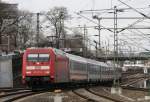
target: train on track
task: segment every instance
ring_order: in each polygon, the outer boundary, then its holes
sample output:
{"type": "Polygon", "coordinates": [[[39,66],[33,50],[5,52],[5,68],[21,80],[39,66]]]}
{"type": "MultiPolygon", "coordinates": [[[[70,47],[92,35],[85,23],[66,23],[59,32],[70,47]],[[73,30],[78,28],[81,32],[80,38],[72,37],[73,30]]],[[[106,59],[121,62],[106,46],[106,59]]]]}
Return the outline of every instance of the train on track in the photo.
{"type": "Polygon", "coordinates": [[[73,84],[80,83],[92,83],[103,82],[112,81],[115,79],[113,78],[120,79],[121,77],[121,69],[115,70],[112,65],[101,62],[95,60],[89,59],[82,57],[66,53],[60,50],[53,48],[27,48],[23,56],[22,76],[22,80],[25,85],[26,83],[29,87],[33,87],[41,85],[54,84],[64,84],[75,83],[73,84]]]}

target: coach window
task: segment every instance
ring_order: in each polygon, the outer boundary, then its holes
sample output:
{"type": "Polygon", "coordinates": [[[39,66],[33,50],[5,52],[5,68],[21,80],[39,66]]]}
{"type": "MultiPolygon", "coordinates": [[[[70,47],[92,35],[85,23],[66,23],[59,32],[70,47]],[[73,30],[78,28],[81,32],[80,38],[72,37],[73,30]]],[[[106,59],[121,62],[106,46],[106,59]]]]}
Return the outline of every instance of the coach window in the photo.
{"type": "Polygon", "coordinates": [[[85,68],[84,64],[85,65],[83,62],[82,66],[82,70],[83,72],[85,68]]]}
{"type": "Polygon", "coordinates": [[[78,71],[80,66],[79,65],[77,62],[74,62],[75,70],[77,70],[78,71]]]}
{"type": "Polygon", "coordinates": [[[70,61],[70,69],[73,70],[74,70],[74,63],[71,59],[70,61]]]}
{"type": "Polygon", "coordinates": [[[83,63],[83,71],[86,71],[86,63],[83,63]]]}
{"type": "Polygon", "coordinates": [[[103,67],[103,75],[105,75],[105,67],[103,67]]]}
{"type": "Polygon", "coordinates": [[[78,63],[74,61],[73,63],[73,67],[74,71],[77,71],[78,69],[78,63]]]}
{"type": "Polygon", "coordinates": [[[75,63],[72,59],[71,64],[72,70],[75,70],[75,66],[76,68],[75,63]]]}
{"type": "Polygon", "coordinates": [[[107,75],[107,67],[105,67],[105,75],[107,75]]]}
{"type": "Polygon", "coordinates": [[[82,64],[78,62],[77,63],[78,67],[78,71],[81,71],[82,69],[82,64]]]}

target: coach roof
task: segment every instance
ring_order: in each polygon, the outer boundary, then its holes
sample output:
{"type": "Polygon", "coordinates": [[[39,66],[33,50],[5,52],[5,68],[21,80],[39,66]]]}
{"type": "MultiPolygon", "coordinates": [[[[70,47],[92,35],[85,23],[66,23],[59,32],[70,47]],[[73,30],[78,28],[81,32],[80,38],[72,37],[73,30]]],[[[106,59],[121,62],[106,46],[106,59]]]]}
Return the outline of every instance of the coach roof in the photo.
{"type": "Polygon", "coordinates": [[[84,58],[80,56],[70,54],[66,53],[66,55],[69,59],[80,62],[87,63],[87,62],[86,58],[84,58]]]}

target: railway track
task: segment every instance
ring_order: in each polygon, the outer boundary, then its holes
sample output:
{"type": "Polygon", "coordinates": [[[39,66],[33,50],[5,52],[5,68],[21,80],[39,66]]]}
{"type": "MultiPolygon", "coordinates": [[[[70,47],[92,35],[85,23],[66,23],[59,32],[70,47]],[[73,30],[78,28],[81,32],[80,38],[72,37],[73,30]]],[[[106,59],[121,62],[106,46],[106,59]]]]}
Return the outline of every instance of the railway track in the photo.
{"type": "Polygon", "coordinates": [[[95,100],[94,99],[90,98],[89,97],[77,92],[78,91],[72,90],[73,93],[80,97],[84,99],[88,102],[99,102],[95,100]]]}
{"type": "Polygon", "coordinates": [[[130,82],[131,83],[126,83],[121,85],[121,88],[131,90],[141,91],[148,92],[150,91],[150,89],[146,88],[139,88],[131,86],[138,82],[144,80],[146,80],[142,78],[142,79],[135,80],[130,82]]]}
{"type": "Polygon", "coordinates": [[[32,90],[29,88],[0,88],[0,92],[13,92],[23,90],[32,90]]]}
{"type": "Polygon", "coordinates": [[[85,88],[87,89],[81,89],[73,90],[73,93],[82,98],[88,101],[89,102],[126,102],[124,101],[123,101],[111,98],[104,95],[102,95],[98,94],[93,91],[90,91],[92,90],[85,88]]]}
{"type": "MultiPolygon", "coordinates": [[[[92,86],[91,88],[84,88],[76,89],[76,88],[72,90],[73,94],[75,94],[81,98],[86,100],[88,102],[130,102],[128,101],[122,100],[119,98],[113,97],[113,95],[111,96],[110,92],[109,95],[104,93],[107,93],[103,91],[108,90],[110,90],[109,87],[102,87],[99,89],[93,90],[92,86]]],[[[30,90],[16,89],[19,91],[13,92],[10,91],[3,95],[0,95],[0,102],[9,102],[16,101],[16,100],[24,98],[24,97],[33,95],[43,93],[48,91],[44,91],[34,92],[30,90]]],[[[131,90],[142,91],[147,92],[150,90],[148,89],[139,88],[131,87],[123,87],[121,88],[131,90]]],[[[16,90],[15,88],[14,90],[16,90]]]]}
{"type": "Polygon", "coordinates": [[[130,86],[135,84],[143,80],[145,80],[145,78],[138,78],[140,79],[135,79],[125,83],[121,84],[121,86],[130,86]]]}
{"type": "Polygon", "coordinates": [[[2,95],[0,95],[0,102],[10,102],[23,98],[27,96],[29,96],[42,93],[45,91],[34,92],[30,90],[23,90],[25,91],[12,92],[2,95]]]}
{"type": "MultiPolygon", "coordinates": [[[[96,90],[91,89],[93,88],[83,88],[82,90],[84,89],[85,92],[81,91],[77,91],[79,90],[77,89],[72,90],[73,93],[82,98],[88,101],[89,102],[103,102],[103,101],[101,101],[98,99],[101,98],[108,100],[109,100],[108,102],[111,101],[109,102],[131,102],[131,100],[127,98],[124,97],[123,99],[123,97],[118,95],[119,96],[111,94],[110,91],[110,90],[109,87],[102,87],[101,90],[96,91],[96,90]],[[90,93],[90,95],[86,95],[85,93],[90,93]],[[97,97],[99,97],[100,98],[95,98],[94,99],[95,95],[97,97]],[[107,91],[108,89],[109,91],[107,91]]],[[[150,89],[138,88],[127,86],[126,87],[124,86],[121,88],[129,90],[131,90],[135,91],[133,90],[138,91],[149,92],[150,90],[150,89]]],[[[105,102],[107,102],[108,101],[106,101],[104,101],[105,102]]]]}
{"type": "Polygon", "coordinates": [[[8,92],[1,95],[0,94],[0,98],[7,97],[8,96],[20,94],[24,93],[33,92],[29,90],[25,90],[23,91],[18,91],[14,92],[16,91],[12,92],[8,92]]]}
{"type": "Polygon", "coordinates": [[[111,100],[113,102],[126,102],[120,99],[111,97],[105,94],[102,94],[94,91],[88,88],[86,88],[87,91],[91,93],[100,97],[102,97],[106,99],[111,100]]]}
{"type": "Polygon", "coordinates": [[[137,91],[141,91],[148,92],[150,91],[150,89],[144,88],[139,88],[128,86],[122,86],[123,89],[133,90],[137,91]]]}

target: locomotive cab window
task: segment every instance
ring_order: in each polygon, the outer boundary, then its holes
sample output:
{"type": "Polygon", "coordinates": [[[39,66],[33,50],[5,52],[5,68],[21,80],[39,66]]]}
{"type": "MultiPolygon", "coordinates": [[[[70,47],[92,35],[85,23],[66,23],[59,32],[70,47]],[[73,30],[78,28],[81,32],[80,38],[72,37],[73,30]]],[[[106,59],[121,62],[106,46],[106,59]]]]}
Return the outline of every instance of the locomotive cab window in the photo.
{"type": "Polygon", "coordinates": [[[50,59],[49,55],[50,54],[39,54],[39,61],[49,61],[49,57],[50,59]]]}
{"type": "Polygon", "coordinates": [[[35,62],[39,61],[40,62],[44,62],[49,61],[50,57],[50,55],[48,54],[28,54],[27,59],[30,63],[31,60],[31,62],[35,62]]]}
{"type": "Polygon", "coordinates": [[[27,59],[29,61],[35,62],[38,61],[38,54],[28,54],[27,59]]]}

